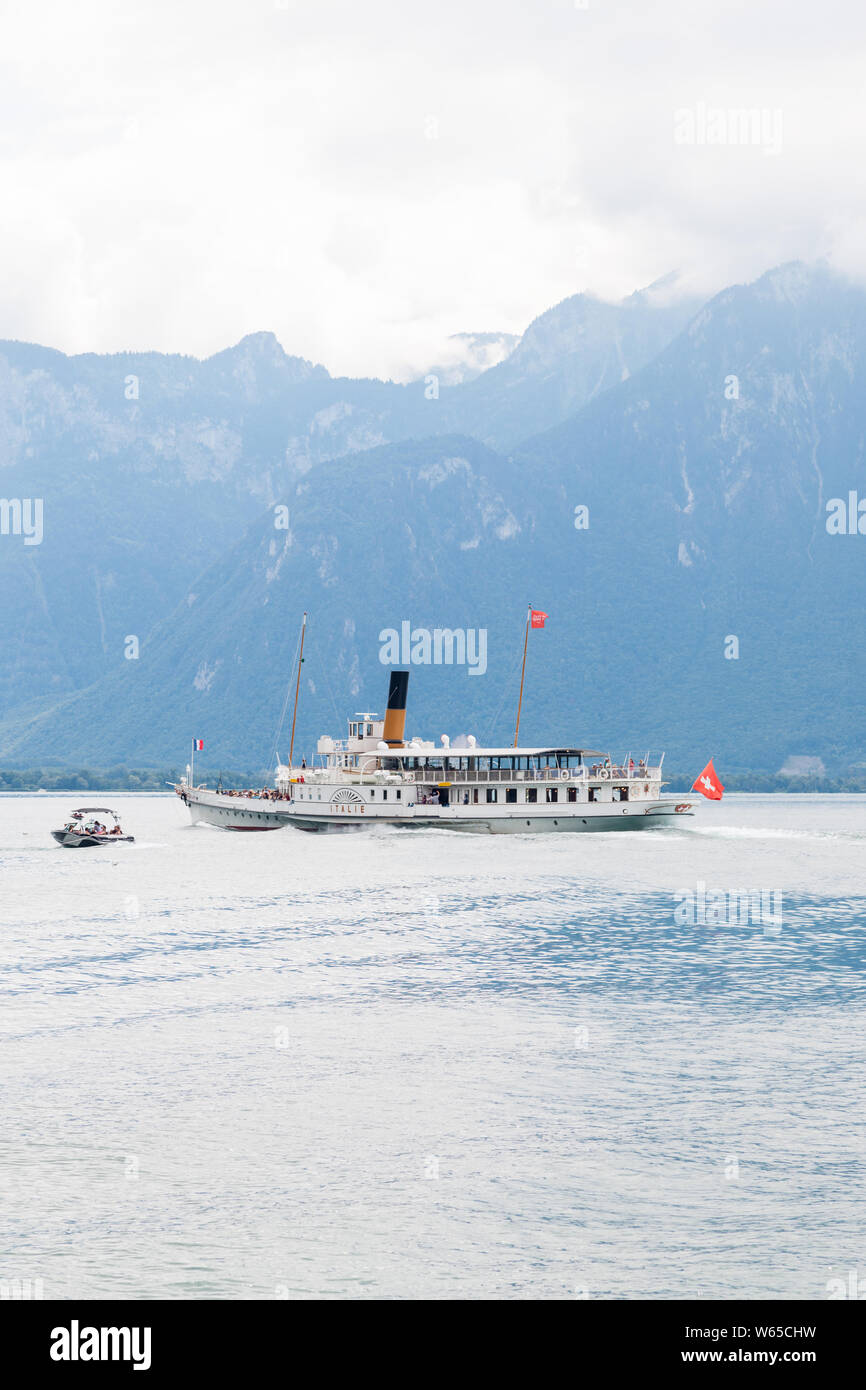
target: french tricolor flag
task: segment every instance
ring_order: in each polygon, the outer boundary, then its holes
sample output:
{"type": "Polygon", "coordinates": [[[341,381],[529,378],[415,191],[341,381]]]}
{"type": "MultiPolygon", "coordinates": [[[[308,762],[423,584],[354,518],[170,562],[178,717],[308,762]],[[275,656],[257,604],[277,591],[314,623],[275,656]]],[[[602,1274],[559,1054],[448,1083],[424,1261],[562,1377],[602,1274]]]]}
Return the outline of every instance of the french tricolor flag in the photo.
{"type": "Polygon", "coordinates": [[[193,744],[195,751],[203,751],[204,744],[202,739],[194,739],[193,744]]]}

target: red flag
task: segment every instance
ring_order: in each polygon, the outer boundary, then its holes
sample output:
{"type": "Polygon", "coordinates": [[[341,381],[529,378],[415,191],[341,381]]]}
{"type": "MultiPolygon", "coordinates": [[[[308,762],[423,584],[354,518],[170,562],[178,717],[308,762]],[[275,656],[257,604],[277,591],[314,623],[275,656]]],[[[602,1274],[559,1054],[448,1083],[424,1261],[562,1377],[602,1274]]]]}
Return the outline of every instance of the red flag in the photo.
{"type": "Polygon", "coordinates": [[[711,759],[695,781],[691,789],[699,792],[707,798],[721,801],[724,789],[716,773],[711,759]]]}
{"type": "Polygon", "coordinates": [[[203,740],[199,739],[194,739],[194,747],[196,751],[203,751],[203,740]]]}
{"type": "Polygon", "coordinates": [[[531,614],[531,628],[543,628],[548,614],[544,612],[535,610],[530,610],[531,614]]]}

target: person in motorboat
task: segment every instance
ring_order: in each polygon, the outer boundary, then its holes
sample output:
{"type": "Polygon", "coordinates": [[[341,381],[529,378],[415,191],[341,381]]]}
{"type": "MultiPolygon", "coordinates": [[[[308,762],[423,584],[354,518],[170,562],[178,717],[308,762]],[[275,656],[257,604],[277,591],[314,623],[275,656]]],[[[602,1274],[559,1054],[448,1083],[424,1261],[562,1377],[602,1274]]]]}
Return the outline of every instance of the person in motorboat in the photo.
{"type": "Polygon", "coordinates": [[[125,833],[115,812],[108,811],[112,818],[112,829],[96,813],[99,808],[82,808],[81,811],[72,812],[61,830],[51,831],[52,837],[60,844],[66,847],[75,848],[98,845],[113,839],[115,844],[134,841],[134,837],[125,833]]]}

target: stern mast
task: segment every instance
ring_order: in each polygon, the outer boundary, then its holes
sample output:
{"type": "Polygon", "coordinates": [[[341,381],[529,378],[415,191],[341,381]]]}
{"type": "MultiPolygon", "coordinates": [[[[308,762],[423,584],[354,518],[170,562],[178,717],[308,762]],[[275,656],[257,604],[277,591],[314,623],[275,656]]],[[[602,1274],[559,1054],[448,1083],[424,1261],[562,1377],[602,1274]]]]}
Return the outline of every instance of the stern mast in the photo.
{"type": "Polygon", "coordinates": [[[299,694],[300,677],[303,658],[303,653],[307,613],[304,611],[302,623],[296,685],[291,733],[288,765],[291,771],[293,765],[293,750],[299,694]]]}
{"type": "Polygon", "coordinates": [[[530,604],[527,611],[524,646],[519,698],[515,733],[513,747],[517,748],[518,744],[519,730],[521,713],[528,642],[528,636],[532,611],[532,607],[530,604]]]}

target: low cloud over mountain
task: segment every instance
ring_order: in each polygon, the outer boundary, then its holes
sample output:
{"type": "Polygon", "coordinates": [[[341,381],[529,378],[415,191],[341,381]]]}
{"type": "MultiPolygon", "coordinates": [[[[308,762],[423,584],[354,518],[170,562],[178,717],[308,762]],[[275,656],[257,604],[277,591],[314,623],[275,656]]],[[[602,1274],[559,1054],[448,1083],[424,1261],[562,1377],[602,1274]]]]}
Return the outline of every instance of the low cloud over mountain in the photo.
{"type": "Polygon", "coordinates": [[[717,295],[705,308],[650,292],[612,306],[577,296],[536,319],[504,361],[431,399],[424,385],[341,379],[286,353],[270,334],[257,334],[207,360],[144,354],[73,358],[22,344],[1,345],[2,495],[44,499],[44,538],[38,546],[13,533],[0,537],[4,609],[0,756],[8,762],[100,760],[177,761],[194,726],[218,761],[266,764],[289,675],[301,610],[311,613],[299,729],[306,745],[353,709],[381,707],[387,671],[379,659],[381,630],[401,626],[486,631],[487,671],[474,681],[457,665],[413,669],[409,720],[416,732],[508,737],[526,601],[550,612],[548,628],[532,637],[523,730],[528,738],[575,738],[604,748],[651,741],[683,765],[712,750],[730,766],[777,769],[789,758],[820,757],[830,770],[864,757],[863,664],[849,620],[865,587],[857,504],[866,491],[863,462],[866,293],[826,269],[794,264],[717,295]],[[854,534],[827,531],[828,503],[854,495],[854,534]]]}

